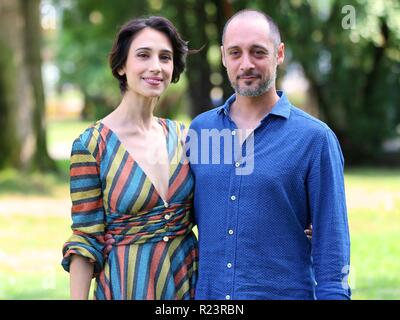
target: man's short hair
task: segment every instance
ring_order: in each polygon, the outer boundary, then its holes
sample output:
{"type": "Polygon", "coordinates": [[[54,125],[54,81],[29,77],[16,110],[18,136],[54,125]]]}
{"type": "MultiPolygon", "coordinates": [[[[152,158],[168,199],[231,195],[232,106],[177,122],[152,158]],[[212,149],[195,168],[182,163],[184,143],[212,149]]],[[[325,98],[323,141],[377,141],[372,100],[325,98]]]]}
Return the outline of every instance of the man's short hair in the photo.
{"type": "Polygon", "coordinates": [[[232,16],[226,23],[223,30],[222,37],[222,46],[223,44],[226,30],[230,22],[235,18],[247,15],[257,15],[262,17],[266,19],[269,25],[271,38],[274,44],[276,50],[281,42],[281,38],[279,29],[277,25],[271,17],[263,12],[255,9],[245,9],[239,11],[232,16]]]}

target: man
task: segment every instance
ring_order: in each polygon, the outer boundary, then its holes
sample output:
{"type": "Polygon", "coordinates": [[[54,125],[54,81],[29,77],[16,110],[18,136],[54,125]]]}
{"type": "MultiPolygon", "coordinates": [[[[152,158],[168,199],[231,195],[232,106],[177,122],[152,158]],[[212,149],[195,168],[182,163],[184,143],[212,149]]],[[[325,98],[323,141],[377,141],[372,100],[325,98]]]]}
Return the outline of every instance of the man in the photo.
{"type": "Polygon", "coordinates": [[[284,45],[281,41],[278,28],[269,16],[254,10],[245,10],[237,13],[227,23],[223,33],[221,50],[222,60],[235,93],[222,106],[201,114],[193,120],[190,130],[189,142],[191,166],[195,179],[194,209],[199,232],[199,275],[195,295],[196,299],[349,299],[351,294],[347,284],[350,244],[345,199],[343,175],[343,158],[337,138],[327,125],[290,104],[284,93],[275,90],[276,68],[284,61],[284,45]],[[225,161],[228,153],[225,147],[230,145],[224,133],[224,147],[212,145],[204,138],[211,130],[230,133],[239,149],[233,152],[233,161],[225,161]],[[308,240],[303,231],[311,221],[313,225],[312,241],[308,240]],[[210,153],[214,159],[224,157],[224,162],[217,164],[209,161],[210,153]],[[197,144],[191,143],[195,134],[198,138],[197,144]]]}

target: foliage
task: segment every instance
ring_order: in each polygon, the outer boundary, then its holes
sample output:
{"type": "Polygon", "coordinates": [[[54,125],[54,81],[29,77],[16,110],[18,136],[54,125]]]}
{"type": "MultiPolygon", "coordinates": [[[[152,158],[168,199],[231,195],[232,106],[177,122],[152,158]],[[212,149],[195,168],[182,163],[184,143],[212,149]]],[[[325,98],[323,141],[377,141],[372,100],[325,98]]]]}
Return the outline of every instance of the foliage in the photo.
{"type": "Polygon", "coordinates": [[[112,40],[120,24],[133,16],[156,14],[164,15],[175,23],[185,39],[189,40],[189,47],[196,49],[203,48],[199,53],[189,56],[185,84],[178,85],[176,92],[183,90],[180,101],[173,100],[176,106],[163,115],[174,117],[182,111],[181,106],[188,102],[191,106],[185,109],[192,116],[211,108],[210,91],[213,87],[223,88],[224,98],[231,94],[232,90],[220,62],[219,48],[223,25],[234,12],[244,8],[258,8],[271,15],[279,25],[286,48],[286,63],[280,68],[280,78],[288,66],[294,63],[300,64],[309,84],[309,95],[318,105],[320,117],[335,131],[342,145],[347,162],[352,164],[376,161],[383,156],[382,143],[385,139],[398,136],[396,127],[400,121],[400,49],[398,44],[400,39],[400,3],[395,0],[382,1],[366,0],[328,0],[324,1],[308,0],[263,1],[259,0],[236,0],[172,1],[152,0],[137,2],[114,1],[70,0],[68,7],[64,7],[63,24],[60,40],[59,60],[64,82],[72,82],[78,85],[85,94],[90,106],[90,99],[97,106],[115,106],[119,98],[117,84],[113,79],[106,63],[112,40]],[[350,14],[354,9],[354,22],[350,14]]]}
{"type": "Polygon", "coordinates": [[[85,114],[88,119],[100,118],[110,111],[117,103],[119,96],[118,84],[112,75],[108,66],[108,55],[111,49],[114,37],[120,26],[134,15],[143,15],[147,10],[146,2],[132,1],[127,7],[127,2],[123,0],[105,1],[87,0],[83,1],[55,1],[56,5],[61,6],[62,12],[62,28],[60,33],[58,53],[57,58],[62,78],[60,83],[72,83],[78,86],[85,96],[85,114]]]}
{"type": "MultiPolygon", "coordinates": [[[[382,152],[381,145],[385,138],[396,136],[395,128],[400,121],[400,98],[400,52],[398,44],[400,40],[400,3],[396,1],[377,1],[367,0],[351,1],[337,0],[335,1],[298,1],[284,2],[274,11],[289,51],[289,62],[296,61],[300,63],[310,84],[311,94],[316,98],[322,117],[332,128],[338,136],[348,160],[351,163],[373,162],[382,152]],[[347,26],[346,8],[354,9],[354,25],[347,26]]],[[[269,6],[265,5],[259,5],[266,10],[269,6]]]]}

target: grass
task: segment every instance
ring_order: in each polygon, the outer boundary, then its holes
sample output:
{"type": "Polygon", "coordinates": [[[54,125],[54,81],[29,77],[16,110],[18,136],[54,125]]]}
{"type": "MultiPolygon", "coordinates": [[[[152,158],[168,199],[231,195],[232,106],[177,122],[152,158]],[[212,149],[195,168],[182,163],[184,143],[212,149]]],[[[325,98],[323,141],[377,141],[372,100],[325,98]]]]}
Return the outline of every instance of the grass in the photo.
{"type": "MultiPolygon", "coordinates": [[[[0,299],[69,299],[69,276],[60,266],[62,245],[70,235],[70,203],[68,191],[68,160],[57,161],[61,173],[57,175],[32,173],[26,174],[13,170],[0,171],[0,244],[0,299]]],[[[351,270],[350,283],[353,290],[353,299],[400,299],[400,293],[400,207],[400,170],[387,170],[371,168],[363,168],[346,171],[346,189],[349,221],[351,236],[351,270]]],[[[50,125],[51,141],[71,145],[73,139],[86,127],[88,123],[78,124],[58,122],[50,125]]]]}
{"type": "Polygon", "coordinates": [[[374,169],[368,168],[346,171],[346,186],[351,242],[351,271],[352,275],[350,279],[352,283],[354,299],[400,299],[400,258],[400,245],[400,190],[400,170],[374,169]]]}
{"type": "Polygon", "coordinates": [[[32,216],[24,213],[8,215],[2,215],[2,225],[7,226],[7,229],[1,227],[0,234],[0,242],[8,244],[1,250],[0,257],[0,299],[68,299],[69,295],[69,287],[67,274],[60,267],[61,248],[63,243],[69,234],[68,227],[70,223],[66,217],[58,216],[53,216],[51,212],[42,216],[32,216]]]}
{"type": "MultiPolygon", "coordinates": [[[[73,140],[89,126],[94,122],[90,121],[77,121],[72,119],[70,120],[54,120],[49,123],[47,128],[48,132],[48,144],[50,148],[56,145],[62,144],[72,144],[73,140]]],[[[72,146],[70,145],[69,148],[72,146]]]]}

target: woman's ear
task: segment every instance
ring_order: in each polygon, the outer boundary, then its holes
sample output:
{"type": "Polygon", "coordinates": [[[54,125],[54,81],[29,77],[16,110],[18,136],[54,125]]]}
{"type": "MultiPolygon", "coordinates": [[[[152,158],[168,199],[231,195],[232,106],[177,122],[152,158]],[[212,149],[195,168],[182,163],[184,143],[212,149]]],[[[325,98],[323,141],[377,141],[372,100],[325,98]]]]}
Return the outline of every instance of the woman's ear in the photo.
{"type": "Polygon", "coordinates": [[[125,68],[121,68],[123,69],[120,69],[117,71],[120,76],[124,76],[125,74],[125,68]]]}

